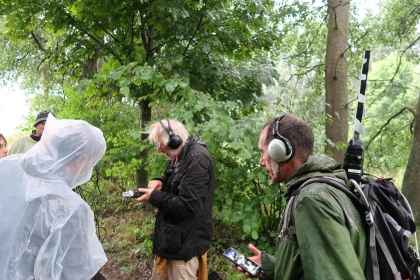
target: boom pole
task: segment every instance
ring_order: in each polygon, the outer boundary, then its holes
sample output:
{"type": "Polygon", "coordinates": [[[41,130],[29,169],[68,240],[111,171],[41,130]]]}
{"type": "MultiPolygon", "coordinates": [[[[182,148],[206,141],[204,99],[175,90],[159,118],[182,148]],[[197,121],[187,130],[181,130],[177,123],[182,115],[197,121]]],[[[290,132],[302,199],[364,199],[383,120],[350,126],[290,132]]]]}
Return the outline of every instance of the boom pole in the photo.
{"type": "Polygon", "coordinates": [[[362,124],[362,119],[365,115],[365,110],[367,82],[369,66],[370,54],[370,50],[366,50],[363,61],[361,74],[360,79],[360,85],[358,97],[358,102],[355,115],[354,122],[354,133],[353,137],[349,142],[345,155],[343,167],[347,173],[348,179],[352,179],[359,183],[363,174],[364,148],[364,143],[359,136],[360,134],[365,135],[365,130],[362,124]]]}

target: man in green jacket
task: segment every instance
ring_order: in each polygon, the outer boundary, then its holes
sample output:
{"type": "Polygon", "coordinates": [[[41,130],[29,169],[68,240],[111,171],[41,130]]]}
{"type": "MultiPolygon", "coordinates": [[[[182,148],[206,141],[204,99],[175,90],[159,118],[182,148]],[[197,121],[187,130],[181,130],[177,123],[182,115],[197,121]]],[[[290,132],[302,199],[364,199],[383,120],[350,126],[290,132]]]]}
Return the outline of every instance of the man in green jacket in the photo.
{"type": "MultiPolygon", "coordinates": [[[[265,279],[286,280],[303,279],[307,280],[350,279],[365,279],[364,274],[367,247],[365,231],[359,214],[348,197],[341,191],[327,184],[321,183],[311,183],[301,190],[298,196],[294,210],[294,229],[289,226],[290,211],[285,211],[279,225],[275,255],[273,256],[259,250],[250,243],[249,248],[254,255],[250,259],[261,266],[263,272],[256,277],[265,279]]],[[[285,196],[286,200],[290,200],[293,191],[297,190],[305,181],[315,176],[326,176],[347,181],[346,173],[336,161],[331,158],[321,154],[313,154],[314,138],[310,127],[305,121],[293,115],[286,115],[272,120],[265,124],[260,135],[258,147],[261,152],[259,164],[268,172],[269,179],[273,184],[285,182],[287,189],[285,196]]]]}
{"type": "Polygon", "coordinates": [[[35,129],[31,131],[30,135],[22,137],[14,141],[11,146],[9,150],[8,155],[16,154],[20,154],[24,153],[34,146],[38,142],[39,142],[43,133],[47,118],[50,112],[55,118],[55,115],[49,111],[46,110],[39,112],[33,125],[34,125],[35,129]]]}

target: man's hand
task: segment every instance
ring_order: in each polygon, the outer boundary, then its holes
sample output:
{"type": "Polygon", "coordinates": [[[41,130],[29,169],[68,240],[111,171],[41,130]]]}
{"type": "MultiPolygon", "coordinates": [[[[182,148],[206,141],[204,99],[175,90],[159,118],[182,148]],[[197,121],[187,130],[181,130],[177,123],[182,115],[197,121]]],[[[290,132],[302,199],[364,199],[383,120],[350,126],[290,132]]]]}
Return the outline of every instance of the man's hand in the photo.
{"type": "Polygon", "coordinates": [[[141,197],[135,198],[133,199],[139,202],[145,202],[149,201],[151,193],[155,190],[154,189],[150,189],[140,188],[137,190],[142,193],[144,193],[141,197]]]}
{"type": "Polygon", "coordinates": [[[158,180],[153,180],[148,182],[148,189],[140,188],[138,190],[139,192],[144,193],[141,197],[135,198],[134,199],[139,202],[145,202],[149,201],[150,197],[151,194],[154,189],[159,190],[161,190],[162,186],[163,186],[162,181],[158,180]]]}
{"type": "Polygon", "coordinates": [[[162,186],[163,186],[162,181],[158,180],[151,180],[153,181],[149,181],[148,186],[149,189],[154,189],[161,190],[162,186]]]}
{"type": "MultiPolygon", "coordinates": [[[[249,244],[248,247],[250,251],[255,255],[247,258],[249,259],[261,267],[261,251],[251,244],[249,244]]],[[[251,276],[242,269],[241,267],[237,266],[234,263],[234,267],[235,267],[240,271],[246,274],[248,278],[262,278],[262,273],[259,273],[257,276],[253,277],[251,276]]]]}

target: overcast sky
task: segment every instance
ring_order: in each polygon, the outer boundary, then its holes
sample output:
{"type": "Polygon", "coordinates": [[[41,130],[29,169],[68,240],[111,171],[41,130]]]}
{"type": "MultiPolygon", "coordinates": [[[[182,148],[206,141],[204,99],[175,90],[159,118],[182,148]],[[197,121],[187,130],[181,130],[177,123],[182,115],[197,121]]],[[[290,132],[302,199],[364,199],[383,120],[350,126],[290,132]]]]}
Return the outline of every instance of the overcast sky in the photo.
{"type": "Polygon", "coordinates": [[[28,109],[26,105],[26,99],[23,93],[16,83],[16,85],[9,87],[4,88],[0,88],[0,133],[7,135],[12,134],[17,126],[23,123],[24,120],[22,120],[23,116],[28,115],[28,109]]]}

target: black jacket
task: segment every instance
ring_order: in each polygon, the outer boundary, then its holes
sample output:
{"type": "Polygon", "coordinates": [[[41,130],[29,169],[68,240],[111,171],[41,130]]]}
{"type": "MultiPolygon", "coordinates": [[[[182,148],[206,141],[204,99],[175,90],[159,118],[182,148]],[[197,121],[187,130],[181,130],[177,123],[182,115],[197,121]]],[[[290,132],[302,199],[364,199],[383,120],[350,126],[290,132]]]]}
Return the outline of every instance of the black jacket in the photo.
{"type": "Polygon", "coordinates": [[[173,160],[168,161],[168,165],[162,177],[157,179],[163,181],[163,186],[160,191],[156,190],[153,191],[150,198],[150,203],[159,209],[156,219],[154,233],[153,254],[164,258],[180,260],[189,260],[194,257],[203,255],[209,249],[212,238],[213,227],[212,208],[214,198],[215,178],[215,172],[213,159],[208,151],[205,147],[205,143],[195,136],[190,135],[189,140],[183,148],[176,164],[173,160]]]}

